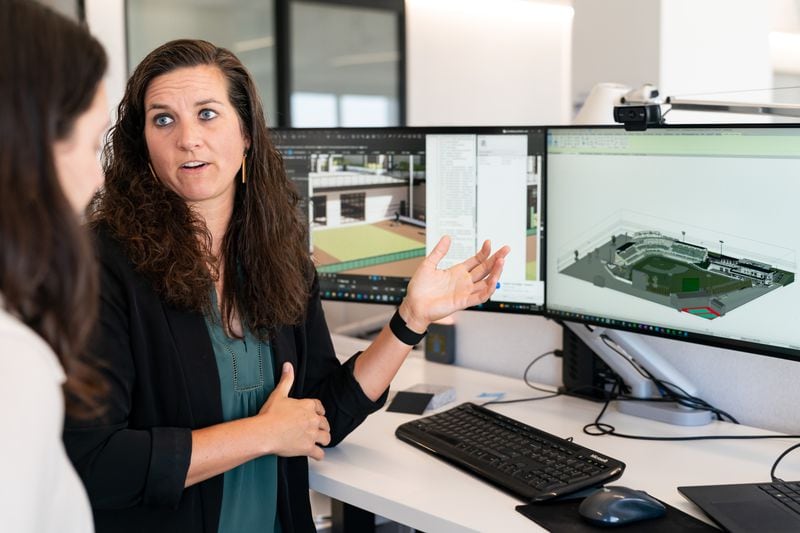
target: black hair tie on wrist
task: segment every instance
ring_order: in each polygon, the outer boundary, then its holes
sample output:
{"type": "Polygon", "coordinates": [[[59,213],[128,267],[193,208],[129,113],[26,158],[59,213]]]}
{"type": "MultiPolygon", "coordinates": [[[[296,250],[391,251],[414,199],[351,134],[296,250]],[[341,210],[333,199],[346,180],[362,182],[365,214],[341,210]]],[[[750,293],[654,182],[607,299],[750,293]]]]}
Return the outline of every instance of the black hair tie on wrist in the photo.
{"type": "Polygon", "coordinates": [[[408,328],[405,322],[401,316],[398,309],[392,317],[389,323],[390,328],[395,337],[403,343],[410,346],[415,346],[423,339],[427,332],[417,333],[408,328]]]}

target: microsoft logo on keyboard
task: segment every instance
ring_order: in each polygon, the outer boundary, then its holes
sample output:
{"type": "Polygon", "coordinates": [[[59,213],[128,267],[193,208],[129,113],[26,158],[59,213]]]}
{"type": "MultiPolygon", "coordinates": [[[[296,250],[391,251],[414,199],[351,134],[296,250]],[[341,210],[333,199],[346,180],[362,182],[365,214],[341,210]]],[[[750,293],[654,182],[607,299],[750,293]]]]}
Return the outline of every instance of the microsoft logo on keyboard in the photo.
{"type": "Polygon", "coordinates": [[[603,463],[607,463],[608,462],[608,458],[602,457],[595,454],[590,454],[590,458],[594,459],[603,463]]]}

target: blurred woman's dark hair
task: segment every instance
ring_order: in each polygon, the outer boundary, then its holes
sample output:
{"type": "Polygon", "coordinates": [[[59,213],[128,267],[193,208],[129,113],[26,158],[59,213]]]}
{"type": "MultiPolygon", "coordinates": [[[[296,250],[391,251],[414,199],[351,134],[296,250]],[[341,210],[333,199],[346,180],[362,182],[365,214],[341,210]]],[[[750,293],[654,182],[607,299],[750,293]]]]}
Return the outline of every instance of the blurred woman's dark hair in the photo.
{"type": "Polygon", "coordinates": [[[106,70],[107,60],[101,44],[78,24],[31,0],[1,0],[0,5],[0,290],[3,306],[45,340],[59,358],[67,376],[65,385],[66,411],[72,416],[87,416],[97,410],[104,385],[98,373],[83,360],[85,344],[92,329],[98,306],[98,285],[94,254],[87,235],[60,186],[53,156],[54,142],[68,138],[78,117],[89,108],[106,70]]]}
{"type": "Polygon", "coordinates": [[[311,268],[305,224],[301,222],[297,208],[299,195],[285,173],[281,156],[271,142],[257,89],[248,71],[233,53],[205,41],[184,39],[166,43],[148,54],[137,67],[128,82],[104,155],[105,187],[94,199],[90,217],[92,225],[105,228],[122,244],[137,269],[152,281],[157,291],[171,304],[179,308],[203,311],[210,309],[210,289],[219,272],[218,258],[212,256],[210,235],[203,220],[174,192],[165,186],[152,174],[144,132],[146,91],[154,78],[184,68],[200,66],[218,67],[226,82],[230,102],[237,111],[245,136],[250,142],[246,160],[246,184],[237,178],[233,214],[221,247],[224,263],[224,292],[220,297],[222,317],[229,330],[235,313],[254,332],[265,337],[279,326],[298,323],[303,318],[309,291],[311,268]]]}

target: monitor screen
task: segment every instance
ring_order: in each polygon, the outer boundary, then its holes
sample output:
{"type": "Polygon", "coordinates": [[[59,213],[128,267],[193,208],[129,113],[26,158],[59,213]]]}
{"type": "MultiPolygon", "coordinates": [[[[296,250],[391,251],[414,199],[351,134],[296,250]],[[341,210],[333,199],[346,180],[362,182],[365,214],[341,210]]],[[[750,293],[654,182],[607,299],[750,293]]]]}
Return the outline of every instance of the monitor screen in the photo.
{"type": "Polygon", "coordinates": [[[543,267],[541,258],[540,214],[542,167],[545,148],[545,128],[504,127],[442,128],[273,129],[276,145],[282,153],[286,171],[300,192],[310,228],[310,248],[319,273],[323,299],[399,304],[412,273],[444,234],[451,236],[451,249],[439,268],[446,268],[473,255],[485,239],[491,239],[494,249],[507,243],[513,249],[506,262],[500,285],[492,299],[478,309],[522,313],[541,313],[544,303],[543,267]]]}
{"type": "Polygon", "coordinates": [[[548,129],[546,167],[546,271],[548,312],[553,317],[797,359],[800,358],[800,284],[796,280],[800,232],[796,207],[800,194],[800,127],[780,125],[664,127],[633,133],[617,127],[555,128],[548,129]]]}

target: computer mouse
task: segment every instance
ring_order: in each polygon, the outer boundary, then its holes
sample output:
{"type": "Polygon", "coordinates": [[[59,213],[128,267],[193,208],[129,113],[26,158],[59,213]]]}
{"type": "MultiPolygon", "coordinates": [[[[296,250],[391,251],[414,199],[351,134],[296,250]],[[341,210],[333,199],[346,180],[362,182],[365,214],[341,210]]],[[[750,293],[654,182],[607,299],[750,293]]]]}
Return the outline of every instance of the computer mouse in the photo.
{"type": "Polygon", "coordinates": [[[630,523],[660,517],[666,514],[666,506],[645,492],[621,486],[607,486],[596,491],[585,498],[579,506],[579,513],[586,520],[594,525],[605,526],[619,526],[630,523]]]}

